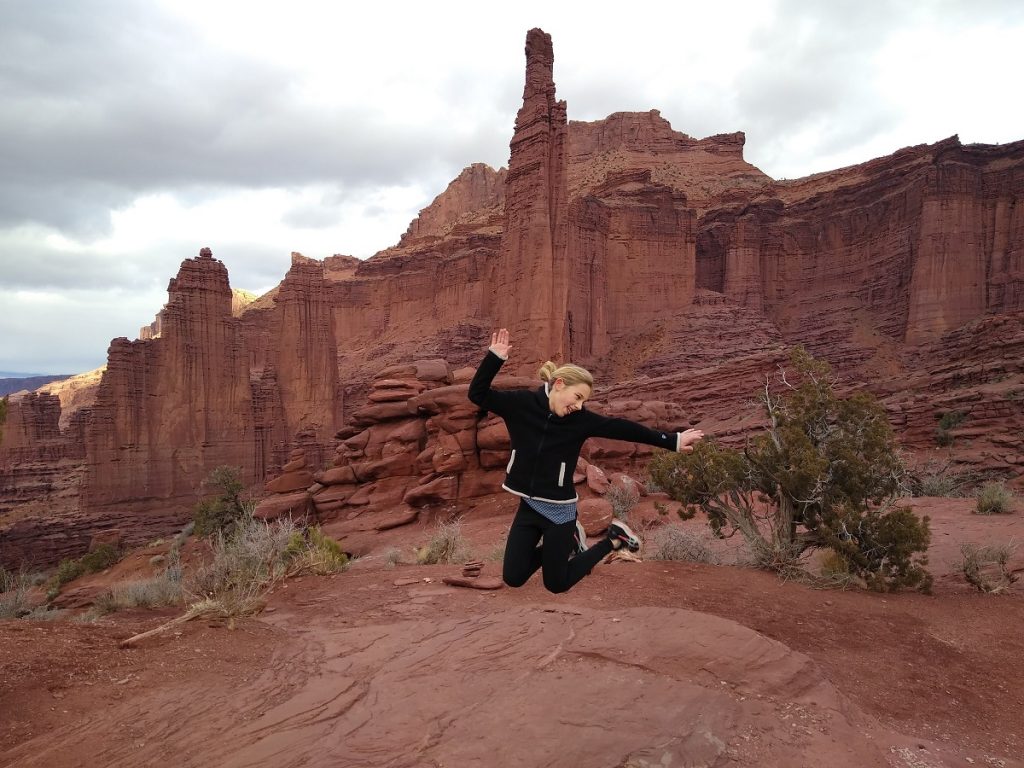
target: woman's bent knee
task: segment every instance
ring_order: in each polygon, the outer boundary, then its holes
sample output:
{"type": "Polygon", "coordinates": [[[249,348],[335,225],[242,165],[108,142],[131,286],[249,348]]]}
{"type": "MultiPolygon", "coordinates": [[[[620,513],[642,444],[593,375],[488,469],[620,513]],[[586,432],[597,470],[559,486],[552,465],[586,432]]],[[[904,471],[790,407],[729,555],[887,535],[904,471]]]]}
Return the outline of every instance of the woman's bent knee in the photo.
{"type": "Polygon", "coordinates": [[[523,586],[528,581],[530,574],[526,574],[504,571],[502,577],[504,583],[511,587],[517,588],[523,586]]]}
{"type": "Polygon", "coordinates": [[[552,579],[544,578],[543,581],[545,587],[550,593],[559,594],[569,591],[570,586],[564,579],[552,579]]]}

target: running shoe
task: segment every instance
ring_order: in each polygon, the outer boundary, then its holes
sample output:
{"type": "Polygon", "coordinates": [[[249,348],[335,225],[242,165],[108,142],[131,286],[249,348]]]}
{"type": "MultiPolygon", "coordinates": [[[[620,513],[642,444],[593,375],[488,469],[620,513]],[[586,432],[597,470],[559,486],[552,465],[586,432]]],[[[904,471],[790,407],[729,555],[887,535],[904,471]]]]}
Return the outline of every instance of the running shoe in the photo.
{"type": "Polygon", "coordinates": [[[618,542],[632,552],[639,551],[641,543],[639,537],[634,533],[630,527],[620,520],[615,520],[610,524],[607,532],[607,536],[613,543],[618,542]]]}

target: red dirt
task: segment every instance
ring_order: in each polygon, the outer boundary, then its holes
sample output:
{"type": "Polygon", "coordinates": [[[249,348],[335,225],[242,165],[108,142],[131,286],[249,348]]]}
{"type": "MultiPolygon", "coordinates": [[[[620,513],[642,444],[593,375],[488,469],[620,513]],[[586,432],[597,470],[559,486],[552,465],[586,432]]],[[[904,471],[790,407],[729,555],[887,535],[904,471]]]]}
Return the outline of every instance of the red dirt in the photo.
{"type": "MultiPolygon", "coordinates": [[[[261,618],[240,621],[235,628],[195,621],[129,650],[118,650],[119,640],[168,620],[175,612],[118,614],[93,625],[58,622],[0,621],[0,766],[121,765],[135,751],[141,764],[218,765],[216,752],[196,753],[194,744],[181,752],[176,730],[160,718],[194,719],[194,728],[215,714],[204,712],[201,690],[218,693],[262,716],[269,705],[244,699],[261,696],[257,681],[268,676],[276,681],[275,694],[287,698],[291,679],[311,674],[335,657],[309,653],[309,648],[330,648],[332,633],[354,630],[368,639],[406,620],[433,622],[470,617],[528,616],[544,605],[568,613],[581,632],[590,626],[584,619],[621,615],[636,621],[635,607],[691,611],[729,619],[811,658],[824,684],[831,684],[863,714],[899,735],[880,745],[892,766],[1020,766],[1024,748],[1024,636],[1024,592],[1018,583],[1007,595],[976,594],[955,576],[955,553],[961,540],[1004,541],[1024,533],[1021,516],[981,517],[969,514],[969,501],[917,500],[919,510],[932,515],[934,595],[817,590],[748,568],[655,561],[601,565],[568,595],[548,595],[536,579],[520,590],[504,589],[492,593],[443,587],[439,578],[459,572],[457,566],[386,566],[384,554],[392,544],[407,551],[430,535],[425,522],[379,535],[371,555],[336,577],[295,579],[277,590],[261,618]],[[396,579],[421,581],[396,587],[396,579]]],[[[485,565],[484,575],[498,575],[501,564],[487,559],[498,543],[509,518],[494,515],[465,524],[465,531],[485,565]]],[[[295,757],[288,762],[271,751],[262,759],[235,757],[231,765],[360,764],[295,757]]],[[[755,751],[713,765],[787,765],[755,751]]],[[[435,693],[408,687],[409,702],[435,693]]],[[[591,765],[566,757],[550,765],[591,765]]],[[[490,501],[494,510],[507,512],[508,500],[490,501]]],[[[641,630],[657,637],[658,625],[641,630]]],[[[408,765],[442,764],[409,760],[408,765]]]]}

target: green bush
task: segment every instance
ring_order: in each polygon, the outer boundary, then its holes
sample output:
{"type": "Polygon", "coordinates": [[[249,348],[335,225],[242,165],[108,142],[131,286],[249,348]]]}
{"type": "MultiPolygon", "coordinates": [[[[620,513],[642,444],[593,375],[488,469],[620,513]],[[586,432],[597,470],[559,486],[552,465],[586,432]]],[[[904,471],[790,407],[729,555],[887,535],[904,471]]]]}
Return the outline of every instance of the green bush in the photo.
{"type": "Polygon", "coordinates": [[[205,483],[217,492],[217,496],[199,502],[194,509],[194,532],[196,536],[205,537],[221,532],[230,533],[231,530],[245,514],[245,504],[240,497],[244,487],[239,479],[237,469],[221,465],[213,470],[205,483]]]}
{"type": "Polygon", "coordinates": [[[1002,482],[994,481],[986,483],[981,487],[976,496],[976,513],[984,515],[1001,514],[1007,514],[1012,511],[1014,496],[1011,490],[1002,482]]]}
{"type": "Polygon", "coordinates": [[[344,571],[349,563],[348,557],[338,542],[325,535],[319,527],[315,526],[306,530],[293,533],[285,547],[284,556],[295,571],[306,571],[322,575],[344,571]]]}
{"type": "Polygon", "coordinates": [[[121,551],[113,545],[108,543],[104,543],[99,545],[92,551],[81,557],[79,561],[84,573],[96,573],[107,569],[116,564],[121,559],[121,551]]]}
{"type": "Polygon", "coordinates": [[[902,491],[904,469],[884,410],[869,393],[858,393],[843,399],[833,393],[831,369],[799,348],[791,355],[792,369],[773,385],[769,382],[759,396],[768,422],[763,432],[750,439],[742,451],[703,441],[690,454],[660,453],[648,468],[653,480],[675,500],[702,508],[717,536],[741,533],[758,565],[785,573],[799,567],[801,557],[811,549],[830,548],[844,555],[855,575],[873,589],[930,588],[930,578],[924,568],[929,537],[928,518],[918,519],[908,507],[896,507],[894,503],[902,491]]]}
{"type": "Polygon", "coordinates": [[[953,438],[951,431],[961,424],[967,416],[965,412],[957,410],[953,410],[937,416],[939,422],[936,431],[936,441],[941,446],[946,447],[952,444],[953,438]]]}
{"type": "Polygon", "coordinates": [[[58,595],[62,586],[86,574],[99,572],[111,567],[119,561],[122,554],[120,550],[111,544],[105,543],[100,545],[94,550],[76,559],[65,559],[60,562],[54,574],[48,582],[47,599],[52,600],[58,595]]]}

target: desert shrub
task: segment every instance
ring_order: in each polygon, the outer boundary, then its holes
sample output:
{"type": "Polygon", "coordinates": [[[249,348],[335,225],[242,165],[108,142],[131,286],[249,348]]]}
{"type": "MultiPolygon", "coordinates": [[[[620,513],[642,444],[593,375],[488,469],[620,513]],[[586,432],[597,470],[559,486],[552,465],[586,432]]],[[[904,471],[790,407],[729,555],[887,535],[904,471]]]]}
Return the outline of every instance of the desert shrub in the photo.
{"type": "Polygon", "coordinates": [[[83,569],[84,573],[96,573],[107,569],[116,564],[120,559],[122,554],[120,550],[112,544],[105,543],[99,545],[92,551],[82,556],[79,561],[83,569]]]}
{"type": "Polygon", "coordinates": [[[180,579],[176,579],[172,573],[166,572],[148,579],[138,580],[118,584],[101,594],[93,604],[99,611],[106,613],[129,608],[155,608],[183,603],[184,596],[180,579]]]}
{"type": "Polygon", "coordinates": [[[961,544],[962,563],[961,570],[968,582],[982,592],[995,593],[1006,591],[1018,578],[1017,574],[1009,571],[1008,564],[1015,550],[1014,544],[1002,544],[981,546],[968,542],[961,544]]]}
{"type": "Polygon", "coordinates": [[[222,466],[213,469],[205,484],[216,492],[216,496],[203,500],[196,505],[193,515],[195,536],[206,537],[221,532],[229,532],[246,513],[246,505],[241,498],[243,487],[235,468],[222,466]]]}
{"type": "Polygon", "coordinates": [[[447,523],[438,523],[434,533],[427,545],[418,551],[417,561],[422,564],[462,563],[469,557],[469,549],[461,531],[461,523],[458,519],[447,523]]]}
{"type": "Polygon", "coordinates": [[[193,520],[186,524],[178,534],[176,534],[171,543],[171,552],[179,551],[185,544],[187,540],[193,533],[195,529],[195,521],[193,520]]]}
{"type": "Polygon", "coordinates": [[[1012,511],[1014,497],[1012,492],[1003,482],[993,481],[984,484],[976,494],[976,513],[984,515],[999,514],[1006,514],[1012,511]]]}
{"type": "Polygon", "coordinates": [[[966,473],[954,471],[951,467],[951,461],[928,460],[922,463],[906,466],[904,481],[908,495],[915,497],[960,497],[964,495],[964,488],[970,484],[971,479],[966,473]]]}
{"type": "Polygon", "coordinates": [[[775,382],[768,381],[759,397],[769,425],[740,451],[703,440],[690,454],[659,453],[649,466],[650,476],[676,500],[703,509],[715,534],[724,537],[740,532],[757,564],[786,574],[798,566],[803,555],[812,549],[831,548],[844,555],[853,573],[873,589],[891,590],[903,587],[931,588],[924,555],[930,538],[928,518],[919,519],[909,507],[897,507],[895,502],[902,491],[903,466],[884,409],[866,392],[842,399],[834,394],[829,366],[799,348],[791,355],[792,373],[782,372],[775,382]]]}
{"type": "Polygon", "coordinates": [[[603,497],[611,504],[613,517],[617,519],[625,520],[630,512],[639,501],[640,497],[639,491],[632,482],[627,481],[621,485],[611,485],[603,497]]]}
{"type": "Polygon", "coordinates": [[[325,535],[318,526],[307,529],[304,533],[299,530],[292,534],[285,548],[284,554],[293,571],[304,571],[323,575],[343,571],[348,567],[349,559],[338,542],[325,535]]]}
{"type": "Polygon", "coordinates": [[[60,562],[54,574],[49,581],[48,598],[53,599],[59,592],[62,586],[88,573],[94,573],[102,571],[117,563],[122,555],[121,551],[112,544],[106,543],[100,545],[94,550],[76,559],[65,559],[60,562]]]}
{"type": "Polygon", "coordinates": [[[54,596],[59,590],[61,586],[83,575],[84,569],[78,559],[65,559],[60,561],[50,583],[50,591],[54,596]]]}
{"type": "Polygon", "coordinates": [[[844,588],[855,582],[856,578],[848,560],[843,554],[833,549],[827,549],[822,555],[819,566],[821,582],[824,586],[844,588]]]}
{"type": "Polygon", "coordinates": [[[11,572],[0,567],[0,619],[20,618],[30,613],[32,608],[28,600],[28,593],[32,585],[31,578],[23,571],[11,572]]]}
{"type": "Polygon", "coordinates": [[[286,553],[296,531],[294,524],[289,518],[270,523],[253,518],[251,514],[243,514],[231,528],[230,534],[218,530],[214,536],[210,561],[185,578],[184,590],[193,597],[217,603],[222,615],[233,616],[247,614],[258,609],[266,592],[288,573],[289,559],[286,553]]]}
{"type": "Polygon", "coordinates": [[[961,424],[967,415],[963,412],[958,410],[954,410],[941,414],[936,414],[939,421],[936,430],[936,442],[941,446],[948,446],[952,444],[953,438],[951,431],[961,424]]]}
{"type": "Polygon", "coordinates": [[[687,530],[680,525],[662,525],[655,530],[645,539],[644,554],[647,559],[662,560],[687,561],[714,564],[719,563],[719,557],[711,548],[708,538],[687,530]]]}

